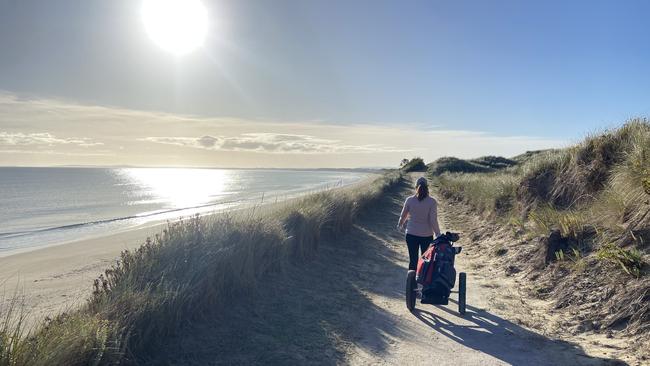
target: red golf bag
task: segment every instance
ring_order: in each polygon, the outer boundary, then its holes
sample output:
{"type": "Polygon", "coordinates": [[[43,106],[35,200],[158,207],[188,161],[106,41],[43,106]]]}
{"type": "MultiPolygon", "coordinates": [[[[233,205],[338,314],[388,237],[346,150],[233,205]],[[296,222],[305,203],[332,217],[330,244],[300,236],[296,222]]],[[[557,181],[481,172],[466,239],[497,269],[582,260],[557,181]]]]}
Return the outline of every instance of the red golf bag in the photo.
{"type": "Polygon", "coordinates": [[[434,241],[419,259],[416,272],[416,281],[423,286],[422,293],[422,303],[447,304],[450,293],[455,284],[456,274],[454,266],[454,262],[456,251],[451,242],[450,238],[445,235],[442,235],[434,241]]]}

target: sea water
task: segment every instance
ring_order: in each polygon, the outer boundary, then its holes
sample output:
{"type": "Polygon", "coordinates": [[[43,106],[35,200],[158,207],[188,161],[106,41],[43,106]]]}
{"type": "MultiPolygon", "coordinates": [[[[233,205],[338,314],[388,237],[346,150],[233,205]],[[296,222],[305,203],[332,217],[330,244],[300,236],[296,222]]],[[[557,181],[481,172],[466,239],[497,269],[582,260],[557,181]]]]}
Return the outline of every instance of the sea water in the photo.
{"type": "Polygon", "coordinates": [[[350,171],[320,170],[250,170],[228,169],[156,168],[29,168],[1,167],[0,172],[0,257],[21,251],[120,232],[134,228],[198,214],[203,214],[286,199],[310,192],[350,184],[366,177],[368,173],[350,171]]]}

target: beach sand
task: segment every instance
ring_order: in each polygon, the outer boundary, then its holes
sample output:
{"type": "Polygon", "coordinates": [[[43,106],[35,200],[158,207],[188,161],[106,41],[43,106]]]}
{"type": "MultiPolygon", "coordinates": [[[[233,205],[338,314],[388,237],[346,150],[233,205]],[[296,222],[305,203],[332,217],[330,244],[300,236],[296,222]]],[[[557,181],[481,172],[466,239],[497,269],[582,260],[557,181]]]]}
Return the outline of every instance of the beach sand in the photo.
{"type": "Polygon", "coordinates": [[[156,225],[92,239],[81,240],[12,255],[0,258],[0,303],[5,306],[14,299],[23,304],[27,317],[27,322],[30,326],[36,324],[47,316],[51,317],[65,310],[77,307],[85,302],[91,294],[93,281],[117,260],[122,250],[137,248],[145,242],[146,238],[160,232],[166,224],[156,225]]]}

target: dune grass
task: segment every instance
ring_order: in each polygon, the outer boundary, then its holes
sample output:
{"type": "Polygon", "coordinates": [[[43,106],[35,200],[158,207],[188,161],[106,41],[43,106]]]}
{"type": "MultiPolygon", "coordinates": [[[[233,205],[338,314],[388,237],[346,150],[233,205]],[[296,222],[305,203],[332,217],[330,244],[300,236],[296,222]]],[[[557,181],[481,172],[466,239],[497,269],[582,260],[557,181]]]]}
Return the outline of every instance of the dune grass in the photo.
{"type": "Polygon", "coordinates": [[[271,209],[259,208],[201,218],[195,217],[169,224],[164,231],[135,250],[122,252],[120,261],[94,282],[93,294],[84,307],[72,313],[57,315],[26,337],[13,312],[5,313],[6,325],[0,325],[0,365],[75,365],[126,364],[146,362],[148,357],[164,339],[184,324],[219,315],[221,309],[254,293],[257,286],[263,286],[265,275],[317,255],[318,245],[322,237],[337,237],[351,228],[357,215],[378,201],[382,195],[402,180],[399,172],[389,172],[366,185],[327,191],[303,197],[271,209]]]}
{"type": "Polygon", "coordinates": [[[421,157],[415,157],[411,159],[403,159],[400,165],[400,169],[404,172],[408,173],[409,172],[423,172],[427,170],[427,167],[424,161],[421,157]]]}
{"type": "Polygon", "coordinates": [[[542,280],[554,289],[553,296],[559,309],[574,304],[573,311],[583,311],[586,306],[590,309],[587,316],[600,323],[599,314],[608,314],[606,326],[625,324],[631,333],[641,334],[650,328],[650,307],[644,305],[650,293],[648,270],[650,251],[650,123],[645,119],[634,119],[619,128],[588,136],[584,141],[568,148],[525,153],[512,159],[516,164],[494,171],[466,171],[459,173],[441,172],[430,168],[430,174],[441,196],[466,203],[478,213],[501,224],[511,224],[516,238],[528,238],[528,244],[518,249],[526,253],[514,253],[506,259],[515,261],[533,257],[547,248],[543,248],[551,230],[558,230],[566,249],[555,253],[555,262],[542,266],[516,262],[508,264],[529,268],[531,278],[542,280]],[[607,293],[609,301],[593,301],[603,293],[607,293]]]}
{"type": "Polygon", "coordinates": [[[22,341],[25,329],[24,328],[25,313],[23,311],[24,308],[19,301],[19,296],[14,296],[11,301],[0,303],[5,305],[0,305],[0,365],[14,365],[18,360],[16,359],[17,355],[25,352],[22,341]]]}
{"type": "Polygon", "coordinates": [[[644,230],[650,226],[650,217],[648,203],[650,192],[647,186],[650,181],[650,125],[647,120],[637,119],[629,122],[619,129],[588,137],[581,143],[565,149],[543,151],[527,156],[523,163],[511,166],[496,172],[484,173],[462,173],[437,175],[435,171],[430,171],[442,195],[467,202],[479,212],[507,218],[511,216],[519,217],[531,223],[532,227],[542,232],[554,227],[562,229],[565,235],[587,224],[592,225],[615,236],[628,232],[634,236],[635,231],[643,232],[635,240],[645,240],[644,230]]]}
{"type": "Polygon", "coordinates": [[[490,214],[501,214],[509,212],[513,208],[514,202],[514,197],[518,183],[517,176],[510,174],[493,173],[481,174],[472,174],[454,173],[452,174],[445,174],[434,179],[435,184],[439,187],[439,192],[448,198],[452,198],[471,202],[475,209],[481,213],[490,214]]]}
{"type": "Polygon", "coordinates": [[[432,175],[437,176],[446,173],[481,173],[492,172],[507,168],[512,167],[518,164],[518,161],[498,156],[484,156],[474,159],[466,160],[453,157],[442,157],[433,162],[428,165],[428,170],[432,175]]]}

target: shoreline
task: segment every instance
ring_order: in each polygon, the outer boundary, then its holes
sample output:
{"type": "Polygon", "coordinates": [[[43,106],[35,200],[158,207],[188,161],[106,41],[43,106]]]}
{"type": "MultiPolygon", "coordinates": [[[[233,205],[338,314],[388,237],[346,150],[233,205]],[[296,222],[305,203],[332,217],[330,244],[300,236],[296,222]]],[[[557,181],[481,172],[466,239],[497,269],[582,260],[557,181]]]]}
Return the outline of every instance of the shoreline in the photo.
{"type": "Polygon", "coordinates": [[[2,296],[0,304],[16,298],[26,313],[29,325],[34,325],[44,318],[83,304],[92,290],[93,281],[116,261],[123,250],[136,248],[142,245],[147,238],[161,231],[166,224],[156,225],[98,237],[69,242],[63,244],[45,247],[0,258],[0,283],[2,287],[2,296]]]}
{"type": "MultiPolygon", "coordinates": [[[[28,328],[39,324],[44,319],[84,304],[92,291],[93,281],[108,268],[117,261],[122,251],[138,248],[149,238],[162,231],[167,224],[166,221],[99,236],[68,241],[60,244],[34,248],[0,257],[0,309],[16,298],[25,312],[28,328]]],[[[224,210],[201,215],[205,218],[223,213],[262,207],[268,211],[314,193],[307,193],[281,201],[238,206],[229,210],[224,210]]],[[[352,189],[376,178],[378,174],[368,174],[367,176],[351,184],[340,187],[330,188],[330,190],[352,189]]]]}
{"type": "Polygon", "coordinates": [[[40,243],[35,245],[19,245],[15,247],[0,248],[0,259],[13,256],[19,254],[56,246],[66,245],[75,241],[97,239],[114,234],[143,229],[149,227],[176,221],[181,218],[193,217],[197,215],[205,217],[226,212],[235,211],[261,205],[265,206],[270,203],[278,203],[295,199],[307,195],[328,190],[355,186],[379,174],[367,172],[358,176],[357,180],[341,185],[333,185],[322,183],[309,188],[285,191],[282,195],[277,192],[263,192],[256,196],[246,198],[228,199],[201,204],[194,206],[163,208],[152,211],[145,211],[130,215],[99,219],[97,221],[75,222],[56,227],[37,228],[31,231],[11,233],[11,232],[5,234],[14,234],[18,237],[25,235],[36,235],[47,232],[59,232],[81,228],[86,228],[92,231],[85,233],[76,232],[65,234],[68,238],[45,239],[45,243],[38,242],[43,239],[36,237],[31,238],[29,242],[40,243]],[[95,226],[115,223],[115,227],[99,229],[95,226]],[[128,224],[117,225],[124,222],[128,224]],[[132,221],[129,225],[128,221],[132,221]]]}

